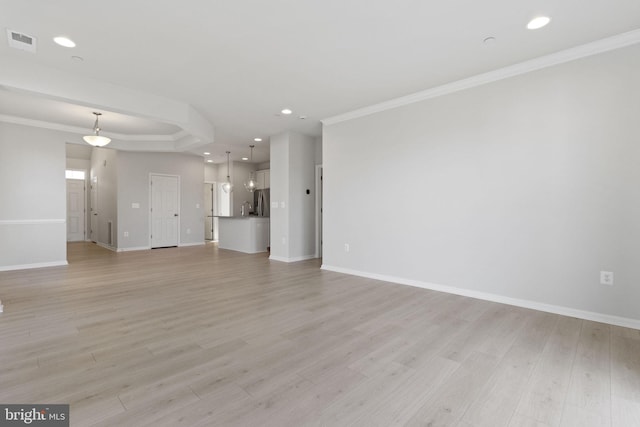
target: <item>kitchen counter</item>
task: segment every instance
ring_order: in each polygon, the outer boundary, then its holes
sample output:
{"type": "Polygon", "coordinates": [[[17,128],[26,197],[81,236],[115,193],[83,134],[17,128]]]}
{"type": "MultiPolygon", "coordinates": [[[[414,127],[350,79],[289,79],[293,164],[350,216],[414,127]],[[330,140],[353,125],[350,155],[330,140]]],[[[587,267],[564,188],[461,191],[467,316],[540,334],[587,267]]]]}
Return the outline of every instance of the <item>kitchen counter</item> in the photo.
{"type": "Polygon", "coordinates": [[[269,217],[249,216],[243,217],[219,217],[218,223],[219,225],[218,248],[223,249],[227,249],[247,253],[255,253],[266,252],[269,245],[269,217]]]}

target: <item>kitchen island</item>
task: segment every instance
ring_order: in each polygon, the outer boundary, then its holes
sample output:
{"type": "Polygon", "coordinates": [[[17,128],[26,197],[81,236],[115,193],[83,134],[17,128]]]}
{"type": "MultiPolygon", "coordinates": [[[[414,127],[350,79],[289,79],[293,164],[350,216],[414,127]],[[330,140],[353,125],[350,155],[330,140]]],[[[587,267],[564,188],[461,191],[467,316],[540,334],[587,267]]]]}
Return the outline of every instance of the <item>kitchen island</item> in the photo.
{"type": "Polygon", "coordinates": [[[220,216],[218,220],[219,227],[218,246],[221,249],[227,249],[247,253],[255,253],[266,252],[269,245],[269,217],[252,216],[238,217],[224,217],[220,216]]]}

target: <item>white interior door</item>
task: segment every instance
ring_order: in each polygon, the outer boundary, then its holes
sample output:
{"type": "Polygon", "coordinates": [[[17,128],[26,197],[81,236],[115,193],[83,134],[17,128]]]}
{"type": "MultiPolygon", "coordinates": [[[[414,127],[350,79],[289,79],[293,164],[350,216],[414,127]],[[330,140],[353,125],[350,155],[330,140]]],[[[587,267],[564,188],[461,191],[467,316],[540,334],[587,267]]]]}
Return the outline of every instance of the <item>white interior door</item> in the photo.
{"type": "Polygon", "coordinates": [[[98,182],[97,177],[91,177],[90,196],[90,239],[93,243],[97,242],[98,232],[98,182]]]}
{"type": "Polygon", "coordinates": [[[151,175],[151,222],[152,226],[151,235],[151,247],[153,248],[177,246],[179,237],[179,179],[177,176],[155,175],[151,175]]]}
{"type": "Polygon", "coordinates": [[[67,186],[67,241],[71,242],[76,241],[85,241],[85,236],[86,210],[85,206],[86,202],[85,189],[85,180],[68,179],[66,180],[67,186]]]}

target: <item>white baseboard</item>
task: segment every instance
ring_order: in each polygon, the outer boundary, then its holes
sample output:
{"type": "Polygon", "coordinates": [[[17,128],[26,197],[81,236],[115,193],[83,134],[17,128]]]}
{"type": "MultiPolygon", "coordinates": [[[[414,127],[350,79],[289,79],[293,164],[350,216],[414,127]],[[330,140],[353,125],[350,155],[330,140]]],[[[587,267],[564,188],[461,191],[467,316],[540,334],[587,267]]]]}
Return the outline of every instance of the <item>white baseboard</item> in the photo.
{"type": "Polygon", "coordinates": [[[0,271],[8,271],[19,270],[30,269],[50,267],[61,266],[65,266],[69,264],[66,260],[64,261],[60,261],[41,263],[37,263],[17,265],[0,266],[0,271]]]}
{"type": "Polygon", "coordinates": [[[287,263],[303,261],[313,259],[317,258],[314,256],[316,255],[309,255],[297,257],[288,258],[271,255],[268,259],[281,262],[287,262],[287,263]]]}
{"type": "Polygon", "coordinates": [[[525,308],[592,321],[636,329],[640,329],[640,320],[581,310],[567,307],[508,297],[500,295],[431,283],[410,279],[372,273],[327,265],[323,264],[320,269],[346,274],[421,288],[489,301],[525,308]]]}
{"type": "Polygon", "coordinates": [[[97,245],[103,248],[116,252],[117,250],[117,248],[108,245],[104,243],[98,242],[96,242],[97,245]]]}
{"type": "Polygon", "coordinates": [[[117,251],[118,252],[140,251],[143,250],[149,250],[152,248],[149,246],[144,246],[142,247],[138,247],[122,248],[118,248],[117,251]]]}
{"type": "Polygon", "coordinates": [[[205,244],[204,240],[203,242],[189,243],[181,243],[177,246],[181,247],[185,247],[198,246],[206,245],[205,244]]]}

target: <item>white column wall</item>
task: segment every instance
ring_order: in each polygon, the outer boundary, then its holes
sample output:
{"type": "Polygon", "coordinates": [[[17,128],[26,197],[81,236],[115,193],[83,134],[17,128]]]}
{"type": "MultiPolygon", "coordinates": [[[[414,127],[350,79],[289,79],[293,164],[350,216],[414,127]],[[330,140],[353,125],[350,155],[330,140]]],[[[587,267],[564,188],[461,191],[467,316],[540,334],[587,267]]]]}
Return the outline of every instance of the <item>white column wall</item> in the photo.
{"type": "Polygon", "coordinates": [[[66,264],[66,188],[64,172],[66,159],[65,142],[69,135],[65,133],[12,124],[0,123],[0,214],[0,270],[6,270],[66,264]]]}

